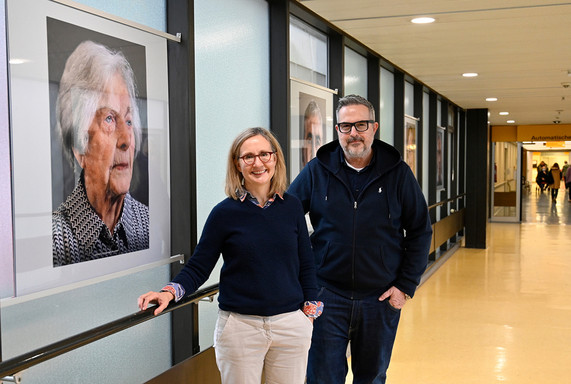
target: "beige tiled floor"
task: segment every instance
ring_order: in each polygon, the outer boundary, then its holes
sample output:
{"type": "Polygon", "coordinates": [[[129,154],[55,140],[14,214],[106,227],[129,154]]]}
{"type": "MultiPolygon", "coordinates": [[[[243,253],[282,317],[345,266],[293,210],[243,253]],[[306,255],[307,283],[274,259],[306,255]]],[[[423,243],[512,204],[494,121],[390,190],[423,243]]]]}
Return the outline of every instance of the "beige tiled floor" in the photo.
{"type": "MultiPolygon", "coordinates": [[[[571,227],[567,225],[550,225],[536,222],[519,224],[490,223],[487,249],[467,249],[462,247],[420,287],[414,299],[407,304],[403,311],[393,355],[387,378],[388,384],[468,384],[509,383],[526,384],[569,383],[571,379],[571,227]]],[[[571,204],[559,196],[557,215],[571,217],[571,204]]]]}

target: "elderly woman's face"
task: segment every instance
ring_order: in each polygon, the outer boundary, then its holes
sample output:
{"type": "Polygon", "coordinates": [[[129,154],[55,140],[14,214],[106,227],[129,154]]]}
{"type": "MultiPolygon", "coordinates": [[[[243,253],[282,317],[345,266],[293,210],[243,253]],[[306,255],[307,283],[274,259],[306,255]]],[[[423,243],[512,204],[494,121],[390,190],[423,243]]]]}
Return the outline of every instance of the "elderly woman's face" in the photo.
{"type": "Polygon", "coordinates": [[[135,142],[132,121],[130,97],[124,81],[120,75],[116,74],[109,82],[102,94],[96,114],[88,130],[89,138],[86,153],[81,156],[80,164],[84,170],[86,189],[89,195],[112,198],[126,194],[129,190],[132,176],[135,142]]]}
{"type": "Polygon", "coordinates": [[[305,119],[304,126],[304,131],[303,154],[303,159],[304,165],[310,160],[315,157],[317,151],[322,144],[323,136],[323,129],[321,117],[318,115],[314,114],[305,119]]]}

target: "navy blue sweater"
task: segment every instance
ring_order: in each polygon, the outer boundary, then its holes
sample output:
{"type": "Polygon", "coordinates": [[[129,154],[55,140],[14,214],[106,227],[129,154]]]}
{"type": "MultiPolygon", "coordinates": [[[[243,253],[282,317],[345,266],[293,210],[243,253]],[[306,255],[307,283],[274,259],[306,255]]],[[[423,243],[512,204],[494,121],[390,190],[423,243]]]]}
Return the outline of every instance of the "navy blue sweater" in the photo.
{"type": "Polygon", "coordinates": [[[199,242],[192,256],[183,269],[172,281],[183,286],[187,294],[194,292],[205,282],[215,266],[221,253],[224,261],[220,274],[218,306],[223,310],[252,315],[269,316],[301,309],[305,300],[316,300],[317,290],[314,259],[311,250],[307,228],[301,204],[297,198],[286,193],[282,199],[278,198],[268,207],[263,209],[247,200],[241,201],[227,198],[214,207],[207,220],[199,242]]]}

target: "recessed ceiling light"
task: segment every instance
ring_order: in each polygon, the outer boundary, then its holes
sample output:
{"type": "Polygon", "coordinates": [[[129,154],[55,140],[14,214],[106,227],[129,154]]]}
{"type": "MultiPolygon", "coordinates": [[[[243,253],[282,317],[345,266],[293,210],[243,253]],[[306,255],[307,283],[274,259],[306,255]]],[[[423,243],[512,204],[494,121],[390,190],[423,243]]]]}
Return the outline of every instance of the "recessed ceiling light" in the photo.
{"type": "Polygon", "coordinates": [[[509,115],[509,112],[499,112],[499,115],[506,116],[504,115],[509,115]]]}
{"type": "Polygon", "coordinates": [[[462,76],[465,77],[477,77],[478,75],[478,73],[470,72],[466,73],[463,73],[462,76]]]}
{"type": "Polygon", "coordinates": [[[495,97],[489,97],[485,99],[487,100],[485,101],[489,101],[491,102],[499,100],[495,97]]]}
{"type": "Polygon", "coordinates": [[[507,123],[511,124],[515,123],[515,120],[507,120],[507,123]]]}
{"type": "Polygon", "coordinates": [[[417,24],[427,24],[432,23],[436,20],[434,18],[430,17],[418,17],[413,19],[412,18],[411,22],[417,24]]]}

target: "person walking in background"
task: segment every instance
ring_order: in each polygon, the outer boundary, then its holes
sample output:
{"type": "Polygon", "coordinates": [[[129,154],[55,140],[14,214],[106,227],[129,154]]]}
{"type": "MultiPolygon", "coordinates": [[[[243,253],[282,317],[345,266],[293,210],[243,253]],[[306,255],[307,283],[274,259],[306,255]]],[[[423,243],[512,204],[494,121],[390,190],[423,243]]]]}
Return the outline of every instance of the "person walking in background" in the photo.
{"type": "Polygon", "coordinates": [[[301,199],[304,211],[308,212],[314,229],[311,238],[317,268],[318,298],[326,307],[321,317],[315,321],[308,365],[307,384],[345,384],[348,369],[346,352],[349,342],[354,383],[385,383],[388,368],[401,311],[407,299],[413,296],[427,265],[432,232],[426,200],[411,170],[394,147],[374,138],[378,126],[372,104],[361,96],[350,95],[340,99],[336,111],[338,140],[324,145],[291,184],[287,191],[301,199]]]}
{"type": "Polygon", "coordinates": [[[568,168],[565,174],[566,187],[569,193],[568,197],[568,201],[571,202],[571,167],[568,167],[568,168]]]}
{"type": "Polygon", "coordinates": [[[566,191],[568,189],[567,184],[569,180],[566,175],[569,167],[569,165],[567,161],[564,161],[564,164],[562,168],[562,172],[563,178],[565,185],[566,191]]]}
{"type": "Polygon", "coordinates": [[[552,203],[556,203],[557,198],[560,185],[562,178],[562,173],[559,167],[558,163],[554,163],[549,172],[548,181],[551,191],[552,203]]]}
{"type": "Polygon", "coordinates": [[[197,290],[207,279],[222,253],[224,262],[220,272],[219,294],[219,310],[214,339],[215,353],[223,384],[260,384],[263,370],[268,383],[285,384],[304,384],[313,319],[321,313],[324,304],[317,302],[315,270],[304,214],[299,199],[286,192],[286,168],[283,154],[278,142],[270,132],[262,128],[250,128],[238,135],[231,147],[228,159],[225,191],[228,197],[213,208],[206,222],[199,242],[192,256],[178,275],[159,292],[149,292],[138,297],[138,307],[144,311],[150,303],[156,303],[155,315],[161,313],[173,299],[177,301],[197,290]]]}
{"type": "Polygon", "coordinates": [[[541,162],[537,168],[537,172],[536,181],[540,189],[541,193],[548,188],[549,184],[549,179],[547,165],[544,161],[541,161],[541,162]]]}

